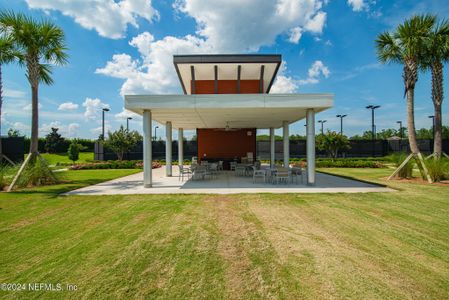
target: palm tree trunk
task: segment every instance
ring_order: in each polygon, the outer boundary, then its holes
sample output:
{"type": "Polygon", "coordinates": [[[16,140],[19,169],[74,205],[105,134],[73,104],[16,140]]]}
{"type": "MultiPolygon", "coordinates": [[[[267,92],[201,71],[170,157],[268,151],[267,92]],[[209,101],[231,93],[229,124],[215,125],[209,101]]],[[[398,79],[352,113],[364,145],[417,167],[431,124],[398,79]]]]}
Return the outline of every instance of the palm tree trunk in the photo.
{"type": "Polygon", "coordinates": [[[435,121],[434,130],[434,155],[436,159],[440,158],[442,154],[442,104],[444,95],[443,86],[443,67],[442,62],[438,61],[433,64],[431,69],[432,77],[432,99],[434,106],[434,123],[435,121]]]}
{"type": "Polygon", "coordinates": [[[38,118],[38,85],[33,85],[31,89],[32,91],[32,126],[31,130],[30,151],[30,155],[34,155],[33,156],[37,155],[38,151],[38,125],[39,127],[38,118]]]}
{"type": "Polygon", "coordinates": [[[417,79],[417,69],[416,64],[412,61],[406,61],[404,65],[403,78],[404,78],[405,90],[407,101],[407,118],[408,136],[410,148],[411,152],[415,155],[419,153],[419,149],[417,145],[414,116],[414,89],[417,79]]]}

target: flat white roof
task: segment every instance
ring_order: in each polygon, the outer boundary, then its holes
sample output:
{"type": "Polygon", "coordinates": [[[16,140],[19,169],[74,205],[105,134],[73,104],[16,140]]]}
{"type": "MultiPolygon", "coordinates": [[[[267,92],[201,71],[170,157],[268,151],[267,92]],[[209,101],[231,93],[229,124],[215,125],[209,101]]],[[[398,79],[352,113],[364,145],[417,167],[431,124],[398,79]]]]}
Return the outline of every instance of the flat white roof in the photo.
{"type": "Polygon", "coordinates": [[[194,129],[199,128],[224,128],[228,126],[232,128],[280,128],[284,120],[292,123],[305,118],[307,109],[312,109],[316,112],[320,112],[333,106],[333,94],[209,94],[205,95],[125,95],[125,108],[138,114],[142,115],[144,110],[151,110],[153,120],[163,125],[169,120],[174,128],[194,129]]]}

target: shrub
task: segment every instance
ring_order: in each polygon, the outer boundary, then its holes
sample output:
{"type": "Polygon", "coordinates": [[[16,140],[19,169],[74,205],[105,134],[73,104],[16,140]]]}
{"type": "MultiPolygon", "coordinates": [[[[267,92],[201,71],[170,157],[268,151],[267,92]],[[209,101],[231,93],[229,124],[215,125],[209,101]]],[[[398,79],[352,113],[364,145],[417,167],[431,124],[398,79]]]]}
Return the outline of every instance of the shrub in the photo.
{"type": "Polygon", "coordinates": [[[30,161],[21,175],[18,180],[17,186],[21,187],[38,186],[57,183],[57,179],[51,170],[46,162],[43,159],[37,158],[33,161],[30,161]]]}
{"type": "Polygon", "coordinates": [[[346,136],[340,134],[333,131],[327,131],[327,133],[318,135],[316,139],[317,148],[322,151],[326,151],[331,158],[333,159],[337,158],[339,152],[350,149],[349,142],[346,136]]]}
{"type": "MultiPolygon", "coordinates": [[[[410,159],[408,163],[401,169],[397,175],[397,177],[402,178],[411,178],[413,177],[412,173],[413,171],[414,163],[413,159],[410,159]]],[[[395,153],[390,156],[391,160],[395,165],[397,167],[399,167],[404,161],[408,156],[406,153],[395,153]]]]}
{"type": "Polygon", "coordinates": [[[130,132],[121,125],[120,129],[112,133],[110,132],[107,134],[109,135],[108,139],[105,143],[105,146],[111,149],[117,156],[120,161],[123,159],[123,155],[135,146],[138,141],[141,140],[141,136],[138,132],[134,131],[130,132]]]}
{"type": "Polygon", "coordinates": [[[438,182],[442,180],[449,179],[449,160],[444,158],[436,159],[431,158],[425,161],[426,166],[428,170],[429,174],[431,178],[434,182],[438,182]]]}
{"type": "MultiPolygon", "coordinates": [[[[367,160],[369,161],[360,160],[342,159],[334,160],[328,159],[324,160],[322,159],[316,161],[316,167],[321,168],[381,168],[385,167],[381,162],[377,161],[373,161],[367,160]]],[[[305,161],[299,161],[292,164],[295,166],[305,167],[306,163],[305,161]]]]}
{"type": "MultiPolygon", "coordinates": [[[[138,169],[143,168],[143,162],[141,161],[104,161],[106,162],[87,163],[77,164],[70,167],[71,170],[81,170],[102,169],[138,169]]],[[[153,161],[152,168],[157,168],[161,167],[161,163],[157,161],[153,161]]]]}

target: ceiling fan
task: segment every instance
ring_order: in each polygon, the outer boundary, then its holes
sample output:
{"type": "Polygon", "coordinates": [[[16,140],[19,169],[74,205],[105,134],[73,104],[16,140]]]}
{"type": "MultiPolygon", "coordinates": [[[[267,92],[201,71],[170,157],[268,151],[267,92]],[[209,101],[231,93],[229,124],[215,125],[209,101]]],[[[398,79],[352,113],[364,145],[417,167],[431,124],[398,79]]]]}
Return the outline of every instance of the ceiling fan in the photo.
{"type": "Polygon", "coordinates": [[[226,125],[224,129],[222,128],[218,128],[214,130],[221,131],[237,131],[241,129],[239,128],[231,128],[229,125],[229,120],[228,122],[227,120],[226,125]]]}

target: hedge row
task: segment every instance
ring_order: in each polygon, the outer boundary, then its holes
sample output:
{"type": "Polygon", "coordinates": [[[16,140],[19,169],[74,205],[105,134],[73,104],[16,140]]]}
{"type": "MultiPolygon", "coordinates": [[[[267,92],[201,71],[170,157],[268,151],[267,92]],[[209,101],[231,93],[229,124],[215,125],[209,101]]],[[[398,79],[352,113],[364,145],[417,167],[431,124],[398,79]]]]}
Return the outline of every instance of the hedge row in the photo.
{"type": "MultiPolygon", "coordinates": [[[[69,169],[72,170],[82,170],[105,169],[143,169],[143,162],[139,160],[136,161],[110,161],[91,163],[84,163],[72,165],[69,169]]],[[[152,166],[153,169],[161,167],[161,163],[157,161],[153,161],[152,166]]]]}

